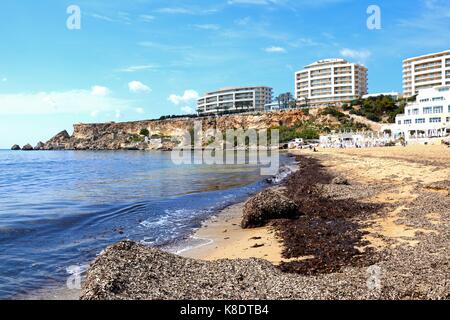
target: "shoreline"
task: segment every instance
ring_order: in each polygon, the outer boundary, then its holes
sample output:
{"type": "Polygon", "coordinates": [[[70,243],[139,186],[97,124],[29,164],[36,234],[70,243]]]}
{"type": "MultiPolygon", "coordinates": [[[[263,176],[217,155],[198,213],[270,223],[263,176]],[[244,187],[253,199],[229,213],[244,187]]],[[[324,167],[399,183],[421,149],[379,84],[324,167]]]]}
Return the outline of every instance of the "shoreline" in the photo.
{"type": "Polygon", "coordinates": [[[282,263],[282,252],[281,240],[276,235],[273,227],[268,226],[252,229],[241,229],[240,225],[243,207],[247,200],[230,206],[220,211],[216,216],[209,219],[191,236],[192,241],[199,240],[204,243],[181,250],[175,253],[183,257],[207,261],[212,261],[222,259],[242,259],[255,258],[264,259],[276,264],[282,263]]]}
{"type": "MultiPolygon", "coordinates": [[[[229,210],[234,207],[244,204],[255,192],[244,196],[244,191],[242,191],[240,199],[235,199],[239,202],[233,202],[224,207],[220,207],[214,210],[212,215],[201,221],[199,221],[200,225],[194,228],[191,233],[188,234],[186,239],[180,239],[172,243],[157,247],[165,251],[181,255],[185,252],[189,252],[212,244],[212,240],[209,239],[196,237],[195,234],[206,225],[212,222],[225,211],[229,210]]],[[[38,288],[26,293],[21,293],[11,298],[17,300],[78,300],[81,294],[81,290],[68,289],[63,282],[59,286],[56,282],[55,284],[38,288]]],[[[282,161],[281,168],[289,168],[291,171],[295,165],[290,159],[284,151],[281,155],[286,159],[282,161]]],[[[261,185],[256,192],[257,193],[269,187],[274,186],[274,184],[264,183],[265,179],[260,179],[255,183],[261,183],[261,185]]],[[[283,177],[284,172],[279,174],[283,177]]],[[[92,260],[88,265],[93,262],[92,260]]]]}
{"type": "MultiPolygon", "coordinates": [[[[277,236],[275,228],[269,224],[269,225],[262,227],[250,229],[242,229],[240,225],[242,218],[243,207],[248,200],[255,195],[248,195],[244,200],[230,205],[220,210],[203,222],[200,228],[196,229],[190,237],[184,241],[184,245],[178,250],[171,248],[167,251],[174,253],[183,257],[209,261],[221,259],[254,258],[268,260],[276,265],[289,260],[282,257],[282,253],[283,247],[281,238],[277,236]]],[[[278,175],[274,177],[275,183],[267,186],[258,191],[259,192],[267,189],[284,190],[283,183],[293,174],[299,170],[299,164],[297,160],[292,163],[287,164],[280,168],[278,175]]],[[[288,151],[287,156],[294,158],[294,154],[288,151]]]]}
{"type": "MultiPolygon", "coordinates": [[[[267,260],[275,265],[292,260],[283,257],[282,251],[284,243],[280,236],[276,234],[276,228],[271,224],[264,227],[253,229],[241,229],[240,224],[244,204],[252,196],[248,196],[246,200],[221,210],[215,215],[205,221],[199,229],[195,231],[188,241],[193,240],[201,243],[183,249],[178,252],[172,252],[187,258],[209,261],[224,259],[241,259],[254,258],[267,260]]],[[[388,204],[392,207],[392,212],[387,215],[379,214],[367,221],[370,226],[362,226],[359,230],[367,233],[363,239],[368,242],[367,246],[357,248],[360,250],[366,248],[372,248],[379,250],[388,247],[387,243],[397,242],[394,246],[402,244],[416,245],[419,241],[414,239],[417,233],[430,233],[434,232],[424,228],[411,228],[404,225],[398,225],[399,215],[402,211],[408,209],[404,204],[396,206],[395,203],[407,200],[415,200],[419,197],[413,195],[413,188],[406,186],[399,190],[399,195],[381,192],[369,198],[370,202],[388,204]]],[[[443,153],[449,151],[443,146],[428,146],[414,145],[408,147],[353,149],[347,149],[344,153],[348,153],[354,160],[357,155],[366,162],[376,162],[382,159],[391,162],[399,161],[412,164],[441,166],[445,164],[441,159],[407,159],[401,154],[403,150],[416,156],[423,150],[430,148],[441,148],[443,153]],[[390,150],[395,150],[394,154],[390,154],[390,150]],[[374,151],[375,155],[371,155],[374,151]]],[[[298,150],[288,152],[296,156],[309,156],[322,155],[338,157],[341,150],[329,149],[320,149],[320,152],[315,154],[308,150],[298,150]]],[[[428,177],[422,173],[420,178],[413,179],[406,174],[405,181],[416,182],[420,184],[436,182],[440,178],[435,173],[438,169],[433,169],[427,172],[433,175],[428,177]]],[[[380,177],[383,182],[391,178],[397,178],[396,174],[402,171],[394,167],[388,170],[396,171],[387,178],[380,177]]],[[[371,180],[359,175],[362,184],[366,184],[371,180]]],[[[349,171],[340,171],[333,173],[349,175],[349,171]]],[[[284,189],[283,185],[266,188],[284,189]]],[[[335,168],[334,164],[330,166],[325,164],[325,168],[335,168]]],[[[309,256],[297,258],[299,260],[310,258],[309,256]]],[[[351,179],[355,178],[354,174],[350,174],[351,179]]],[[[436,216],[431,213],[430,217],[436,216]]]]}
{"type": "MultiPolygon", "coordinates": [[[[346,202],[352,199],[381,206],[373,212],[369,212],[356,219],[356,230],[362,237],[353,247],[360,252],[370,252],[368,256],[355,264],[345,260],[342,271],[321,271],[315,275],[295,275],[295,281],[306,281],[313,287],[311,282],[315,277],[318,288],[324,282],[338,292],[328,292],[331,296],[318,294],[311,297],[374,299],[432,299],[449,297],[450,287],[446,281],[450,276],[450,272],[445,266],[450,255],[449,248],[445,246],[449,238],[449,184],[444,181],[450,174],[448,163],[450,152],[445,146],[430,146],[415,145],[406,147],[337,150],[321,148],[317,154],[306,150],[293,151],[295,155],[317,159],[322,167],[333,175],[346,177],[350,181],[349,185],[335,185],[325,183],[322,187],[326,197],[346,202]],[[367,268],[374,265],[381,268],[385,274],[381,291],[364,292],[367,268]],[[341,281],[350,288],[357,286],[360,295],[344,289],[333,281],[341,281]],[[342,273],[349,278],[345,281],[338,275],[342,273]]],[[[177,252],[179,256],[201,262],[214,263],[247,261],[250,257],[267,261],[275,267],[284,269],[292,263],[291,268],[313,258],[307,255],[290,259],[283,257],[283,247],[293,245],[281,239],[276,223],[257,229],[241,229],[239,225],[242,215],[243,201],[222,210],[206,221],[191,237],[197,244],[177,252]]],[[[323,247],[324,252],[330,247],[323,247]]]]}
{"type": "Polygon", "coordinates": [[[276,220],[261,228],[241,230],[240,223],[244,202],[239,202],[218,211],[178,247],[172,247],[174,255],[158,249],[125,243],[120,243],[109,248],[91,266],[81,299],[105,298],[192,299],[250,298],[293,299],[441,299],[450,296],[448,261],[450,237],[450,213],[449,182],[444,181],[450,174],[448,163],[450,150],[441,146],[409,146],[401,147],[345,150],[321,149],[316,154],[309,150],[299,150],[294,153],[305,158],[299,165],[301,172],[286,180],[287,184],[274,188],[285,188],[287,193],[298,201],[307,215],[297,220],[276,220]],[[102,274],[111,279],[116,273],[130,284],[125,292],[117,294],[105,291],[95,294],[102,282],[102,274]],[[380,289],[372,290],[367,288],[367,271],[374,266],[382,270],[383,276],[380,289]],[[268,279],[269,287],[260,284],[245,288],[236,281],[235,267],[245,273],[245,280],[251,285],[255,275],[259,279],[268,279]],[[153,268],[157,273],[155,279],[139,283],[140,273],[153,268]],[[231,289],[225,292],[212,289],[224,279],[231,289]],[[121,267],[122,256],[126,267],[132,257],[139,257],[128,270],[121,267]],[[320,192],[316,195],[307,195],[309,182],[320,192]],[[332,178],[338,176],[348,179],[348,183],[332,182],[332,178]],[[212,290],[205,291],[198,283],[205,283],[212,290]],[[224,273],[225,278],[217,279],[216,272],[224,273]],[[327,210],[344,215],[334,217],[327,210]],[[142,264],[144,257],[153,263],[142,264]],[[352,217],[359,210],[364,211],[352,217]]]}

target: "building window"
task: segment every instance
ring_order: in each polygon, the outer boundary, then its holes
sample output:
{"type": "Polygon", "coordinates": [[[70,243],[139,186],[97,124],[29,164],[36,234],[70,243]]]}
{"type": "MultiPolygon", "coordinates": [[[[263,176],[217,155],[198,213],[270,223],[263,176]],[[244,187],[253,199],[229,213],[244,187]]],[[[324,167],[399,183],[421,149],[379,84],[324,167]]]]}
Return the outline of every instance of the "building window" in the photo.
{"type": "Polygon", "coordinates": [[[411,124],[412,122],[412,120],[410,119],[406,120],[404,120],[404,124],[411,124]]]}
{"type": "Polygon", "coordinates": [[[398,121],[398,125],[401,125],[401,121],[398,121]]]}
{"type": "Polygon", "coordinates": [[[450,123],[450,117],[447,117],[446,120],[447,123],[450,123]]]}
{"type": "Polygon", "coordinates": [[[440,117],[436,117],[434,118],[430,118],[430,123],[439,123],[441,122],[441,118],[440,117]]]}
{"type": "Polygon", "coordinates": [[[427,107],[423,108],[423,114],[431,114],[432,112],[432,107],[427,107]]]}
{"type": "Polygon", "coordinates": [[[420,119],[416,119],[415,122],[417,124],[425,123],[425,118],[418,118],[420,119]]]}
{"type": "Polygon", "coordinates": [[[443,107],[441,106],[437,106],[439,107],[433,107],[433,113],[443,113],[443,107]]]}

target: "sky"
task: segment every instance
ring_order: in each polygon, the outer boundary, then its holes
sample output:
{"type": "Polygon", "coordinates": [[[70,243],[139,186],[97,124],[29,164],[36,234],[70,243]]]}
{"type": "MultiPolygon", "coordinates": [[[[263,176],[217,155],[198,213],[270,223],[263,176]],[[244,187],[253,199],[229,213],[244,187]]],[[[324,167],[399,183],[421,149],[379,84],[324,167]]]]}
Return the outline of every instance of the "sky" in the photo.
{"type": "Polygon", "coordinates": [[[129,0],[125,1],[117,0],[1,0],[0,16],[0,148],[9,148],[15,143],[22,145],[47,140],[65,128],[70,134],[74,123],[125,121],[158,118],[163,115],[191,113],[194,109],[197,97],[205,92],[228,86],[263,85],[273,87],[275,94],[294,91],[294,73],[306,65],[323,58],[344,58],[350,61],[365,64],[369,70],[369,92],[402,91],[402,60],[408,57],[450,49],[450,7],[447,0],[205,0],[129,0]],[[381,28],[368,28],[367,21],[373,13],[367,11],[371,4],[379,7],[381,14],[381,28]]]}

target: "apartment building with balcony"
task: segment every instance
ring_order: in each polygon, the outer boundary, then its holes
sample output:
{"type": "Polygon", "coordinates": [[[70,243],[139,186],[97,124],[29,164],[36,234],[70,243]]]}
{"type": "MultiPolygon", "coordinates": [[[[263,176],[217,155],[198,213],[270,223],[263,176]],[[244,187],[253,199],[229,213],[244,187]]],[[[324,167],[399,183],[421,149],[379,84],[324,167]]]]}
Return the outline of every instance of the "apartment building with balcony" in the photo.
{"type": "Polygon", "coordinates": [[[403,60],[403,85],[404,97],[407,98],[418,94],[419,90],[441,86],[450,85],[450,50],[436,53],[410,58],[403,60]]]}
{"type": "Polygon", "coordinates": [[[216,91],[207,93],[197,100],[197,112],[201,115],[216,115],[234,113],[265,111],[265,105],[272,102],[272,97],[273,91],[271,87],[260,86],[256,87],[231,87],[220,89],[216,91]]]}
{"type": "Polygon", "coordinates": [[[405,113],[396,116],[396,123],[386,127],[382,130],[390,129],[395,136],[401,135],[407,140],[423,139],[439,137],[445,137],[450,135],[450,86],[441,86],[433,88],[420,89],[417,97],[416,102],[410,103],[405,107],[405,113]]]}
{"type": "Polygon", "coordinates": [[[367,68],[362,65],[349,62],[343,59],[326,59],[318,61],[306,66],[301,70],[295,73],[295,98],[301,103],[306,103],[310,106],[322,106],[330,104],[339,104],[360,98],[368,92],[367,68]]]}

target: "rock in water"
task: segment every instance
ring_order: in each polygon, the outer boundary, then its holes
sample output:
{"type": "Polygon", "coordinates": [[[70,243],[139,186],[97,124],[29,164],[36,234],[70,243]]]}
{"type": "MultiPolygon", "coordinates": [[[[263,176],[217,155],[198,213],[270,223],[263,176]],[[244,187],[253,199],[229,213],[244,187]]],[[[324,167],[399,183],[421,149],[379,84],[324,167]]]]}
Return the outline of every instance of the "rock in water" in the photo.
{"type": "Polygon", "coordinates": [[[61,150],[65,149],[66,145],[70,140],[70,136],[66,130],[64,130],[59,133],[52,138],[48,141],[46,143],[43,149],[48,150],[61,150]]]}
{"type": "Polygon", "coordinates": [[[291,174],[293,173],[293,170],[289,167],[281,167],[276,175],[266,180],[271,184],[277,184],[281,182],[285,179],[291,174]]]}
{"type": "Polygon", "coordinates": [[[43,150],[45,145],[44,144],[43,142],[38,142],[36,146],[35,145],[34,150],[43,150]]]}
{"type": "Polygon", "coordinates": [[[12,150],[14,151],[21,150],[21,147],[18,145],[16,144],[12,146],[11,149],[12,150]]]}
{"type": "Polygon", "coordinates": [[[33,147],[29,144],[27,144],[21,148],[23,149],[21,150],[26,151],[32,151],[33,149],[33,147]]]}
{"type": "Polygon", "coordinates": [[[295,203],[278,191],[271,189],[267,189],[251,198],[244,204],[243,217],[241,224],[241,228],[255,228],[264,226],[269,220],[274,219],[293,218],[298,215],[298,207],[295,203]]]}

